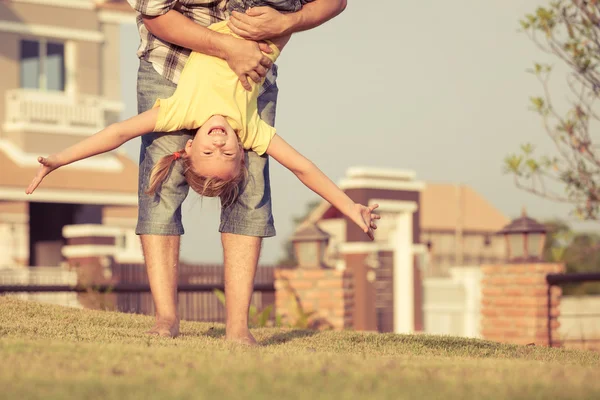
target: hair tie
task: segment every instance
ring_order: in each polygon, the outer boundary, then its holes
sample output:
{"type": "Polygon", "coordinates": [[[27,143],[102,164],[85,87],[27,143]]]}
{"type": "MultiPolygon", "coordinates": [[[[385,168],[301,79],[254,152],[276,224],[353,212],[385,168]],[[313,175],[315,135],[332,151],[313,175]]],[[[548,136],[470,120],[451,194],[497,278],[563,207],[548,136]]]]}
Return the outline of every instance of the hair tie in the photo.
{"type": "Polygon", "coordinates": [[[174,160],[178,160],[181,156],[181,153],[179,152],[175,152],[174,154],[173,152],[174,160]]]}

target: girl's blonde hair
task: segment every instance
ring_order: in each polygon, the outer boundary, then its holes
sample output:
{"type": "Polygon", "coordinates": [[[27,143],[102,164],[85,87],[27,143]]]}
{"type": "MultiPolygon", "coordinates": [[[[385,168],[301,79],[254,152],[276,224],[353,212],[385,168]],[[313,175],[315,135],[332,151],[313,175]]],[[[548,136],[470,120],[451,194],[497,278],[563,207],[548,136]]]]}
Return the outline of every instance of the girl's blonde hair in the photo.
{"type": "Polygon", "coordinates": [[[239,173],[231,179],[226,180],[216,177],[207,177],[199,175],[193,170],[191,161],[189,157],[183,157],[185,150],[181,150],[173,154],[162,157],[153,168],[151,173],[149,185],[146,194],[153,195],[159,190],[161,186],[168,177],[174,162],[179,159],[183,164],[183,174],[190,188],[202,196],[211,197],[220,197],[222,205],[226,207],[235,201],[239,193],[240,188],[247,179],[247,170],[245,166],[245,156],[242,151],[239,173]]]}

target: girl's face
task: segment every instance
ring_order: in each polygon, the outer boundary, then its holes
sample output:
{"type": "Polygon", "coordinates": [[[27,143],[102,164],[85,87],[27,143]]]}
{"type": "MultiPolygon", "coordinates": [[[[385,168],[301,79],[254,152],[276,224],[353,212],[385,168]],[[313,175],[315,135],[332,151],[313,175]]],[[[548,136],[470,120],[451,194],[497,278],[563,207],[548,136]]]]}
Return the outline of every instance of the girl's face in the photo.
{"type": "Polygon", "coordinates": [[[185,151],[187,157],[190,157],[194,171],[198,174],[207,177],[216,177],[225,180],[229,180],[235,177],[239,172],[241,165],[241,159],[243,152],[236,133],[227,122],[223,116],[218,115],[214,115],[203,125],[198,130],[193,140],[191,138],[186,144],[185,151]]]}

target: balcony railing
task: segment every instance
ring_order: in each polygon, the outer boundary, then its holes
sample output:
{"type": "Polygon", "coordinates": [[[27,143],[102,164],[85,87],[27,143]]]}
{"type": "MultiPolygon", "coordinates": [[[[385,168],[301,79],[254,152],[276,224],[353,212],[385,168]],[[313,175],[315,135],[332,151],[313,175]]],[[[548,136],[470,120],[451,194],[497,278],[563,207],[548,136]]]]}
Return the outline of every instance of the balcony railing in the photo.
{"type": "Polygon", "coordinates": [[[14,89],[6,92],[6,108],[5,129],[54,129],[69,133],[76,133],[85,134],[102,129],[105,125],[105,100],[100,97],[85,95],[70,95],[63,92],[48,92],[31,89],[14,89]]]}

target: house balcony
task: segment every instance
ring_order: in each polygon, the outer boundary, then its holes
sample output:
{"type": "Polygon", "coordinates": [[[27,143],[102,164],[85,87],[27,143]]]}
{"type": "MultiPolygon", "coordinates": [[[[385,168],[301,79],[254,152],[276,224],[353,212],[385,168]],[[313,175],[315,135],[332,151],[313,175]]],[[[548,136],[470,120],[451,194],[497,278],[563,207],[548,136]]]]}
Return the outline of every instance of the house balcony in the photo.
{"type": "Polygon", "coordinates": [[[6,91],[5,95],[6,113],[3,127],[5,132],[27,132],[54,133],[78,135],[90,135],[104,128],[107,122],[107,112],[119,112],[122,106],[120,102],[111,102],[102,97],[86,95],[70,94],[63,92],[43,91],[32,89],[16,89],[6,91]]]}

